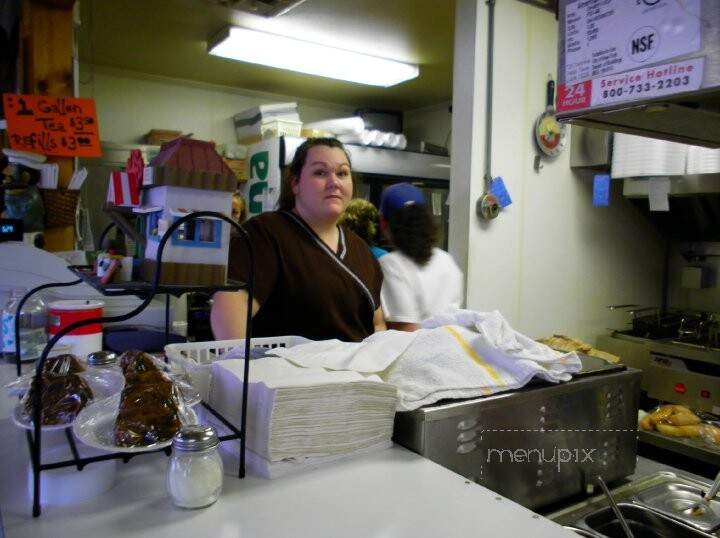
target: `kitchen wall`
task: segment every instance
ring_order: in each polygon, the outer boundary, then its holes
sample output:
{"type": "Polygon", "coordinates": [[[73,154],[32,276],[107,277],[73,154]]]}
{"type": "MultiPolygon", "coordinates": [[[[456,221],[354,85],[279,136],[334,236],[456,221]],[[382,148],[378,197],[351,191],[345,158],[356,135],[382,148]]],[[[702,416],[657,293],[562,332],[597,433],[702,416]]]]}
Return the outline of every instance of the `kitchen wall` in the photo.
{"type": "MultiPolygon", "coordinates": [[[[592,174],[569,170],[567,151],[536,174],[531,166],[535,152],[531,134],[535,118],[544,108],[545,84],[548,74],[556,71],[556,22],[552,14],[515,1],[497,1],[492,172],[504,178],[514,202],[490,225],[480,222],[474,215],[475,200],[482,192],[482,170],[473,164],[468,174],[454,174],[451,250],[463,266],[467,259],[467,305],[476,310],[499,309],[516,328],[533,336],[564,332],[593,342],[596,335],[625,321],[620,315],[607,312],[606,305],[616,303],[658,304],[660,300],[663,249],[661,239],[640,214],[620,195],[621,184],[614,184],[610,208],[592,208],[592,174]]],[[[221,143],[234,142],[231,118],[234,113],[262,102],[296,100],[292,98],[84,65],[80,68],[81,95],[96,98],[102,140],[133,144],[152,128],[176,129],[221,143]]],[[[449,102],[403,114],[408,138],[444,145],[450,128],[449,102]]],[[[459,157],[476,163],[482,160],[483,97],[484,75],[475,72],[473,132],[462,136],[457,128],[452,142],[459,144],[458,137],[471,137],[469,153],[454,155],[454,167],[460,168],[459,157]]],[[[298,105],[304,122],[352,114],[355,108],[301,100],[298,105]]],[[[458,4],[475,3],[481,19],[487,15],[484,0],[458,0],[458,4]]],[[[457,19],[457,32],[475,32],[474,24],[457,19]]],[[[483,29],[473,39],[482,54],[486,36],[483,29]]],[[[472,66],[462,64],[457,71],[472,71],[472,66]]]]}
{"type": "MultiPolygon", "coordinates": [[[[456,204],[450,218],[460,219],[469,217],[468,242],[451,242],[451,250],[458,259],[467,258],[467,302],[469,309],[501,311],[515,328],[534,337],[559,333],[576,336],[592,343],[597,335],[623,322],[622,316],[608,311],[606,305],[617,303],[658,304],[660,300],[663,251],[662,240],[645,219],[621,195],[621,183],[614,183],[609,208],[592,207],[592,173],[570,170],[568,150],[553,161],[546,161],[539,174],[533,170],[534,145],[531,133],[535,119],[544,109],[545,85],[549,74],[556,74],[557,23],[551,13],[514,1],[496,2],[494,98],[492,174],[503,177],[514,202],[492,223],[481,222],[474,214],[474,202],[482,192],[482,167],[471,166],[469,177],[453,176],[454,187],[464,195],[451,197],[456,204]],[[469,200],[463,208],[459,201],[469,193],[469,200]]],[[[484,118],[484,60],[475,63],[475,95],[465,87],[455,87],[453,109],[466,117],[473,116],[472,141],[464,158],[482,162],[482,133],[484,118]],[[474,99],[473,113],[459,102],[474,99]]],[[[484,1],[458,0],[456,30],[467,32],[468,9],[476,9],[482,27],[488,14],[484,1]]],[[[475,41],[476,57],[484,59],[486,35],[482,28],[474,35],[456,35],[456,62],[458,57],[458,43],[475,41]]],[[[452,147],[462,144],[457,130],[452,147]]],[[[463,83],[455,69],[455,85],[463,83]]],[[[473,69],[473,65],[459,66],[465,71],[473,69]]]]}
{"type": "Polygon", "coordinates": [[[696,310],[714,312],[720,312],[720,243],[712,243],[708,242],[693,244],[673,244],[670,252],[668,282],[668,303],[670,307],[686,310],[696,310]],[[706,288],[698,289],[692,289],[681,286],[682,271],[685,266],[702,267],[707,274],[706,288]],[[681,253],[693,252],[703,255],[702,259],[695,258],[687,259],[681,253]]]}
{"type": "Polygon", "coordinates": [[[80,69],[80,93],[82,97],[95,98],[102,140],[118,143],[138,143],[150,129],[168,129],[191,133],[198,139],[213,140],[220,144],[236,143],[231,117],[236,113],[261,103],[297,101],[302,121],[309,122],[332,117],[351,116],[355,108],[308,100],[300,100],[289,96],[256,92],[236,88],[226,87],[83,64],[80,69]]]}
{"type": "MultiPolygon", "coordinates": [[[[214,140],[220,143],[234,143],[235,139],[231,118],[235,113],[261,103],[297,101],[301,118],[305,122],[353,115],[356,107],[321,102],[287,96],[207,84],[103,67],[82,64],[80,82],[80,96],[96,98],[102,140],[120,143],[139,143],[150,129],[157,128],[193,132],[196,138],[214,140]]],[[[450,143],[451,116],[450,101],[404,113],[404,131],[409,141],[414,142],[422,140],[443,146],[450,143]]]]}
{"type": "Polygon", "coordinates": [[[403,116],[403,129],[409,143],[424,141],[441,146],[451,148],[451,124],[452,116],[450,109],[452,103],[449,101],[430,106],[405,112],[403,116]]]}

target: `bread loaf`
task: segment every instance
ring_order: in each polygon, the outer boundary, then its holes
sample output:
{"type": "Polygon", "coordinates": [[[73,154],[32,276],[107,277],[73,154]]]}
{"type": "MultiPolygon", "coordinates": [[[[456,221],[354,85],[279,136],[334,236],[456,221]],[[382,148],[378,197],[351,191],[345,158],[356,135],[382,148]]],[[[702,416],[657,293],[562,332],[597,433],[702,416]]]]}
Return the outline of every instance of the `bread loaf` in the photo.
{"type": "Polygon", "coordinates": [[[667,424],[659,423],[655,426],[660,433],[673,437],[688,437],[690,438],[699,437],[701,433],[701,426],[699,425],[675,426],[667,424]]]}
{"type": "Polygon", "coordinates": [[[674,437],[697,437],[701,435],[701,419],[696,415],[686,406],[673,404],[661,406],[645,416],[641,419],[639,424],[641,429],[648,431],[656,430],[663,434],[674,437]]]}
{"type": "Polygon", "coordinates": [[[668,421],[671,425],[680,426],[692,425],[701,423],[701,419],[693,413],[686,412],[678,412],[672,415],[668,419],[668,421]]]}

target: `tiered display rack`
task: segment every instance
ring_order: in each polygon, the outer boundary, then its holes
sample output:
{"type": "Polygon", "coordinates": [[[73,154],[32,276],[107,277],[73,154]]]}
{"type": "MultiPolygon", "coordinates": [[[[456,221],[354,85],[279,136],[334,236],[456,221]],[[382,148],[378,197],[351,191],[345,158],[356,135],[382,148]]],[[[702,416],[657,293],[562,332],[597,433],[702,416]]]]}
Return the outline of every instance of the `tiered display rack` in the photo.
{"type": "MultiPolygon", "coordinates": [[[[44,289],[71,286],[86,282],[105,296],[136,295],[144,301],[127,314],[86,319],[75,322],[62,329],[48,341],[35,367],[32,422],[32,430],[26,430],[33,475],[33,516],[38,517],[41,512],[40,496],[41,471],[74,466],[80,471],[88,464],[105,460],[120,459],[126,462],[137,455],[163,451],[169,455],[170,447],[134,454],[116,452],[90,457],[80,457],[70,426],[64,430],[73,458],[67,460],[49,463],[42,463],[41,436],[41,396],[43,384],[42,373],[49,352],[62,337],[83,326],[94,324],[126,321],[144,310],[156,294],[166,294],[165,317],[166,344],[169,334],[169,295],[179,296],[185,293],[247,290],[248,302],[246,325],[245,356],[240,430],[229,422],[206,402],[200,403],[232,433],[218,437],[221,442],[239,439],[240,443],[238,478],[243,478],[245,473],[246,424],[250,347],[252,331],[252,308],[254,276],[254,254],[249,237],[242,227],[223,214],[210,211],[200,211],[186,215],[172,223],[161,239],[158,248],[155,274],[152,282],[131,282],[103,285],[90,266],[72,266],[68,268],[80,278],[74,281],[44,284],[30,290],[19,302],[17,312],[21,312],[24,304],[32,295],[44,289]],[[162,272],[162,256],[167,241],[176,229],[188,221],[197,218],[214,218],[228,222],[244,240],[247,246],[250,269],[247,283],[234,282],[221,286],[166,285],[160,284],[162,272]]],[[[17,375],[21,376],[20,336],[20,314],[15,316],[15,335],[17,375]]],[[[103,232],[104,237],[112,225],[103,232]]]]}

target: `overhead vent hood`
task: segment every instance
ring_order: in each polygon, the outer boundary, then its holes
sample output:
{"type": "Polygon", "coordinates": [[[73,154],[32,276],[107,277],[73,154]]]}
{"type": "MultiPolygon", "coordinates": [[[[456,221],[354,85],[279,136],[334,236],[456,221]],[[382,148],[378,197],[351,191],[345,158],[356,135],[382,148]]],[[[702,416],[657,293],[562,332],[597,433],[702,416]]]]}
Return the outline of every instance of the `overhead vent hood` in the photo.
{"type": "Polygon", "coordinates": [[[206,1],[236,10],[266,17],[274,17],[283,15],[306,0],[206,0],[206,1]]]}
{"type": "Polygon", "coordinates": [[[519,0],[520,2],[528,4],[553,13],[557,13],[557,0],[519,0]]]}
{"type": "Polygon", "coordinates": [[[693,242],[720,241],[720,173],[714,174],[702,174],[670,177],[670,190],[668,194],[668,211],[651,211],[648,193],[652,178],[624,178],[623,183],[623,195],[631,201],[659,230],[667,239],[693,242]]]}
{"type": "Polygon", "coordinates": [[[644,214],[665,238],[677,242],[720,242],[720,194],[708,194],[701,196],[675,196],[669,198],[669,211],[650,211],[648,198],[630,198],[631,202],[640,212],[644,214]]]}
{"type": "Polygon", "coordinates": [[[559,48],[557,110],[559,119],[580,125],[709,147],[720,147],[720,1],[716,0],[559,0],[559,48]]]}
{"type": "Polygon", "coordinates": [[[688,241],[720,241],[720,150],[625,134],[617,133],[613,136],[611,176],[623,181],[623,195],[653,222],[665,237],[673,240],[688,241]],[[650,211],[649,194],[656,178],[668,178],[668,211],[650,211]]]}

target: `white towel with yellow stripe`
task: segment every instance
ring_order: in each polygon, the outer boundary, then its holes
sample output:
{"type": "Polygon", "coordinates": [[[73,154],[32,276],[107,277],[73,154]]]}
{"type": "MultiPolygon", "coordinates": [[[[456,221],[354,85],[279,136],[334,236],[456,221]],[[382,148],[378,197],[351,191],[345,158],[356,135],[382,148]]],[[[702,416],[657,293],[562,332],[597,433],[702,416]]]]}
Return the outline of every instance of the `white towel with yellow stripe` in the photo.
{"type": "MultiPolygon", "coordinates": [[[[434,316],[423,322],[422,327],[431,329],[447,325],[457,325],[477,331],[480,338],[479,342],[507,353],[518,359],[528,359],[544,365],[551,370],[559,369],[562,373],[564,368],[558,368],[558,364],[564,367],[568,361],[573,363],[579,370],[569,370],[570,374],[579,371],[580,361],[576,353],[563,353],[554,351],[546,345],[536,341],[512,328],[499,311],[485,312],[478,312],[469,310],[455,309],[434,316]]],[[[560,381],[569,380],[568,376],[556,379],[560,381]]]]}
{"type": "Polygon", "coordinates": [[[554,351],[555,359],[538,362],[532,359],[515,357],[504,351],[486,344],[483,337],[473,330],[455,325],[446,325],[437,328],[417,330],[415,339],[405,352],[381,376],[387,383],[395,385],[398,389],[399,400],[397,410],[408,411],[446,399],[458,399],[479,397],[522,387],[535,377],[554,382],[571,380],[571,374],[579,371],[581,367],[580,361],[576,354],[560,354],[554,351]]]}
{"type": "Polygon", "coordinates": [[[321,367],[333,370],[355,370],[366,374],[377,373],[385,381],[398,387],[398,411],[407,411],[445,399],[473,398],[522,387],[535,376],[551,382],[567,381],[582,368],[577,353],[560,353],[534,341],[512,329],[498,312],[484,313],[460,310],[454,313],[436,317],[423,324],[427,327],[412,333],[393,331],[376,333],[360,343],[345,343],[337,341],[312,342],[289,348],[276,348],[272,352],[302,367],[321,367]]]}

